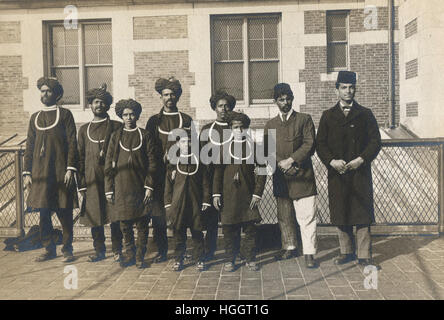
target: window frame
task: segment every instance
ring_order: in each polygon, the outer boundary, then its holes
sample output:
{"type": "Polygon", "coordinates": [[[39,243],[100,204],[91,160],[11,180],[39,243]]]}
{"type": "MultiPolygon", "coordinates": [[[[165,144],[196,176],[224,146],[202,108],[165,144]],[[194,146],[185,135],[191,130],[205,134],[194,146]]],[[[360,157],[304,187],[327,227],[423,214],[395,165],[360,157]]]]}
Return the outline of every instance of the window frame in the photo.
{"type": "Polygon", "coordinates": [[[243,99],[237,101],[237,105],[243,108],[247,107],[267,107],[274,103],[273,98],[267,99],[254,99],[250,98],[250,62],[263,61],[278,62],[278,81],[281,82],[282,70],[282,33],[281,29],[282,25],[282,17],[281,13],[260,13],[256,14],[224,14],[210,15],[210,39],[211,61],[211,89],[214,94],[215,90],[215,67],[216,63],[243,62],[243,70],[242,74],[243,78],[243,99]],[[250,59],[249,54],[248,19],[254,19],[255,18],[264,18],[277,19],[277,46],[278,54],[276,59],[250,59]],[[242,43],[243,53],[242,60],[236,60],[220,61],[216,62],[215,55],[215,41],[213,29],[215,21],[219,20],[224,21],[230,20],[231,19],[242,19],[242,43]]]}
{"type": "Polygon", "coordinates": [[[114,56],[113,54],[111,63],[105,64],[85,64],[84,25],[111,25],[111,51],[113,47],[112,32],[112,19],[96,19],[92,20],[88,19],[89,20],[79,20],[77,25],[78,35],[78,66],[72,65],[54,67],[52,64],[53,55],[52,50],[53,39],[52,34],[52,27],[57,26],[64,26],[64,21],[48,21],[44,22],[44,33],[45,31],[44,43],[46,46],[44,56],[45,74],[51,76],[53,75],[52,70],[59,68],[69,69],[70,68],[78,68],[79,72],[79,104],[63,104],[63,107],[73,110],[79,110],[83,111],[87,109],[88,105],[86,98],[86,67],[111,67],[113,70],[114,62],[114,56]]]}
{"type": "Polygon", "coordinates": [[[327,56],[327,73],[332,73],[341,71],[345,71],[350,69],[350,10],[328,10],[326,13],[326,38],[327,46],[326,50],[327,56]],[[329,41],[329,37],[328,18],[329,15],[345,15],[345,19],[346,39],[345,41],[329,41]],[[346,67],[330,67],[329,62],[329,52],[330,44],[336,45],[339,44],[346,44],[346,67]]]}

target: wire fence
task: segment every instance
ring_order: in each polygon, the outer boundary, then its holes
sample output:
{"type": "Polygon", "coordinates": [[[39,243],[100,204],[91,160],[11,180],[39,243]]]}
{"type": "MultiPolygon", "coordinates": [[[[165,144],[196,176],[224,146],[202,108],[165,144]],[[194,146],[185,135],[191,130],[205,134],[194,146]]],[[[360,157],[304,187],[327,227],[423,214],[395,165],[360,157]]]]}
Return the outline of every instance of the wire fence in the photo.
{"type": "MultiPolygon", "coordinates": [[[[381,152],[372,164],[375,214],[376,224],[381,225],[429,225],[444,224],[440,217],[444,199],[443,192],[443,155],[444,139],[426,140],[405,140],[404,141],[384,140],[381,152]]],[[[0,228],[13,228],[19,226],[28,227],[39,224],[39,213],[31,211],[26,204],[29,191],[24,188],[20,188],[22,176],[17,177],[17,164],[22,169],[23,155],[23,148],[5,148],[0,146],[0,228]],[[17,207],[17,190],[23,190],[23,197],[18,198],[23,201],[24,213],[20,213],[21,209],[17,207]],[[21,216],[23,221],[19,222],[21,216]]],[[[327,170],[315,153],[312,159],[315,172],[318,195],[316,199],[316,212],[319,225],[330,225],[330,218],[328,200],[328,189],[327,170]]],[[[277,207],[272,188],[272,177],[268,176],[264,193],[259,208],[264,224],[272,224],[277,223],[277,207]]],[[[60,226],[57,216],[53,215],[53,226],[60,226]]],[[[74,217],[78,217],[79,209],[74,209],[74,217]]],[[[83,199],[79,193],[79,206],[83,199]]],[[[82,226],[77,220],[74,226],[82,226]]]]}

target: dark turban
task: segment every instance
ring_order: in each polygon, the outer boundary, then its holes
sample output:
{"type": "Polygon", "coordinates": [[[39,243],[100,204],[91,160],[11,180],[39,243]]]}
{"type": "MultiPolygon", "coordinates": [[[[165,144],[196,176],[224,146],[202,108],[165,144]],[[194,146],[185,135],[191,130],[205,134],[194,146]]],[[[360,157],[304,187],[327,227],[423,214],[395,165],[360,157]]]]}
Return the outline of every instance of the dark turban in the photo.
{"type": "Polygon", "coordinates": [[[137,118],[138,119],[142,111],[142,107],[141,104],[136,101],[132,99],[122,99],[117,102],[115,106],[115,110],[116,114],[119,118],[122,118],[123,111],[127,108],[133,110],[137,118]]]}
{"type": "Polygon", "coordinates": [[[224,99],[226,100],[230,108],[230,110],[231,112],[234,108],[236,104],[236,99],[232,96],[227,93],[228,92],[222,91],[218,91],[213,95],[212,95],[209,101],[212,109],[215,110],[218,101],[224,99]]]}
{"type": "Polygon", "coordinates": [[[250,119],[246,114],[238,112],[232,111],[228,113],[228,117],[227,123],[228,121],[229,126],[231,126],[233,121],[241,121],[243,125],[244,130],[245,129],[249,128],[251,120],[250,119]]]}
{"type": "Polygon", "coordinates": [[[95,98],[99,99],[103,101],[107,107],[107,111],[108,111],[111,104],[112,104],[113,98],[110,93],[106,91],[107,87],[107,86],[104,82],[100,88],[96,88],[88,90],[86,94],[86,98],[88,103],[91,104],[95,98]]]}
{"type": "Polygon", "coordinates": [[[339,71],[337,80],[337,84],[342,83],[355,85],[356,83],[356,74],[355,72],[347,71],[339,71]]]}
{"type": "Polygon", "coordinates": [[[173,77],[169,78],[170,79],[160,78],[158,79],[155,84],[155,90],[160,94],[162,94],[162,90],[167,89],[172,90],[176,95],[178,99],[180,97],[182,93],[182,89],[181,85],[179,81],[173,77]]]}
{"type": "Polygon", "coordinates": [[[62,86],[57,79],[58,78],[50,77],[41,77],[37,82],[37,86],[39,90],[40,90],[43,85],[44,85],[48,86],[55,95],[56,97],[56,101],[60,100],[60,98],[62,98],[64,91],[62,86]]]}
{"type": "Polygon", "coordinates": [[[294,97],[293,93],[290,87],[287,83],[279,83],[275,85],[274,90],[274,100],[277,100],[280,96],[285,95],[289,96],[294,97]]]}

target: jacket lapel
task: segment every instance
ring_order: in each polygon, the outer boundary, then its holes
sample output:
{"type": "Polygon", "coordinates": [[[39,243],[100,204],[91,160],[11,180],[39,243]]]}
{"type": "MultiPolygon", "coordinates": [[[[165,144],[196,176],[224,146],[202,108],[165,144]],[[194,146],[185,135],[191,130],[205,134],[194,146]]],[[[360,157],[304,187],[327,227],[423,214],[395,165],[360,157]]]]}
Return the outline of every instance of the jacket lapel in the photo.
{"type": "Polygon", "coordinates": [[[346,118],[346,123],[348,123],[357,117],[363,112],[363,109],[355,100],[353,106],[351,109],[347,117],[346,118]]]}

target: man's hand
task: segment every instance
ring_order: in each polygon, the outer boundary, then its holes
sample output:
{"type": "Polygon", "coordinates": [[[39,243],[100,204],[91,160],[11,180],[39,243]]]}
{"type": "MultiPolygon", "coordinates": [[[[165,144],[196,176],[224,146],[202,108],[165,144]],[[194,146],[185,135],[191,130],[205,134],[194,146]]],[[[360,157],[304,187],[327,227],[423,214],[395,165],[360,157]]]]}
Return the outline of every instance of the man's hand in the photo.
{"type": "Polygon", "coordinates": [[[152,200],[152,195],[153,191],[150,189],[146,188],[145,190],[144,205],[147,206],[152,200]]]}
{"type": "Polygon", "coordinates": [[[346,163],[345,161],[341,159],[342,160],[333,160],[330,162],[330,166],[331,166],[337,171],[341,174],[344,174],[347,170],[346,163]]]}
{"type": "Polygon", "coordinates": [[[64,183],[67,189],[70,189],[71,185],[72,187],[73,179],[73,174],[72,170],[68,169],[66,172],[64,179],[64,183]]]}
{"type": "Polygon", "coordinates": [[[251,210],[255,207],[258,206],[259,203],[261,199],[256,197],[252,196],[251,203],[250,201],[250,206],[249,206],[251,210]]]}
{"type": "Polygon", "coordinates": [[[205,211],[211,206],[207,204],[206,204],[202,204],[202,207],[201,211],[205,211]]]}
{"type": "Polygon", "coordinates": [[[25,188],[30,188],[32,184],[32,179],[31,175],[25,175],[24,178],[24,184],[25,188]]]}
{"type": "Polygon", "coordinates": [[[357,170],[364,162],[364,160],[360,157],[359,157],[355,159],[346,164],[346,168],[352,170],[357,170]]]}
{"type": "Polygon", "coordinates": [[[213,206],[218,210],[220,210],[221,206],[221,198],[220,196],[217,196],[213,197],[213,206]]]}
{"type": "Polygon", "coordinates": [[[106,199],[108,203],[113,204],[114,204],[114,194],[106,194],[106,199]]]}
{"type": "Polygon", "coordinates": [[[294,162],[294,161],[290,156],[290,158],[283,160],[281,160],[278,164],[278,165],[282,170],[284,172],[288,171],[292,166],[294,162]]]}

